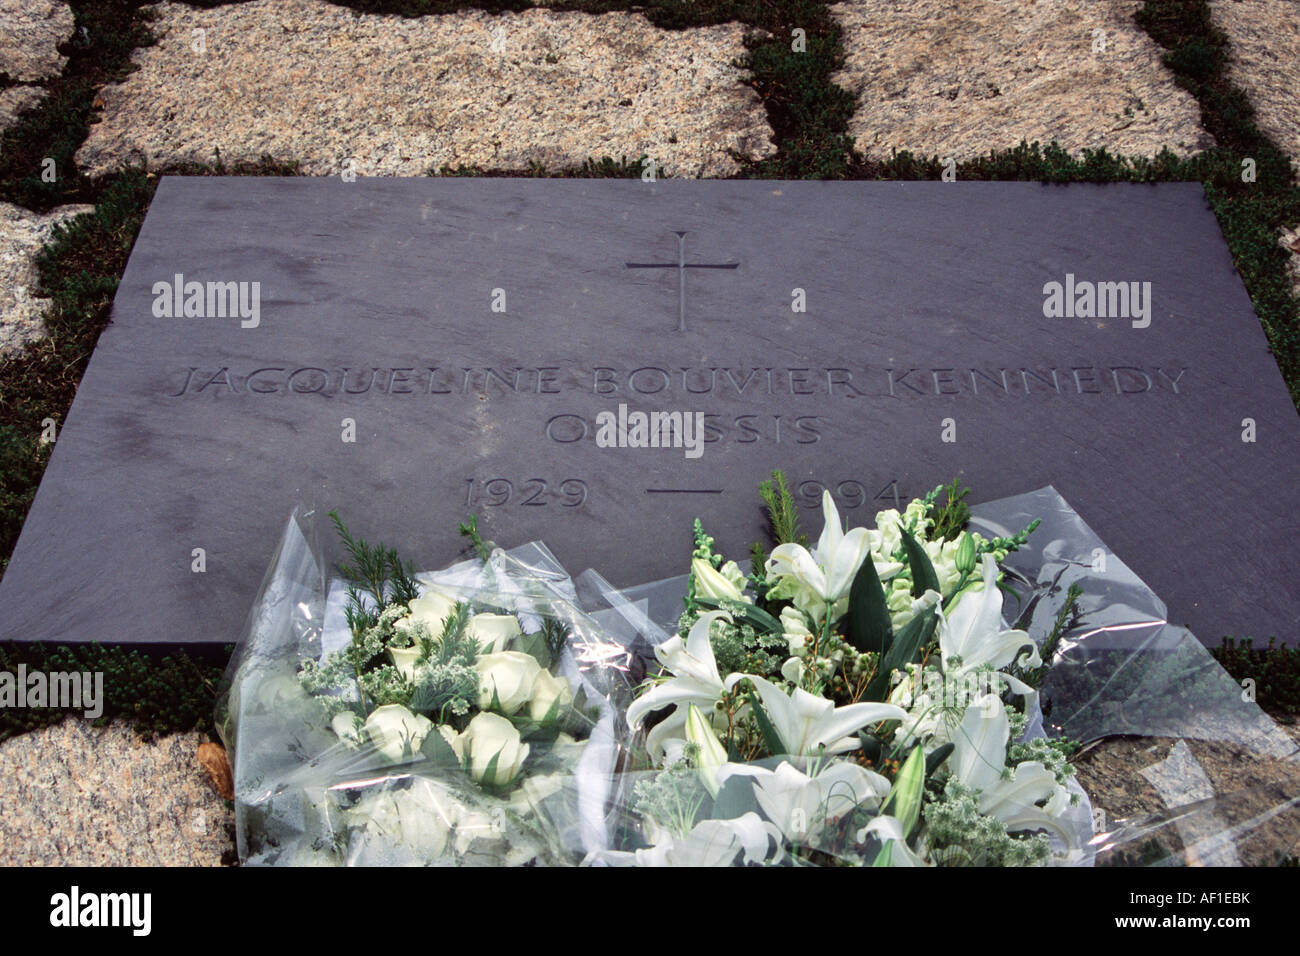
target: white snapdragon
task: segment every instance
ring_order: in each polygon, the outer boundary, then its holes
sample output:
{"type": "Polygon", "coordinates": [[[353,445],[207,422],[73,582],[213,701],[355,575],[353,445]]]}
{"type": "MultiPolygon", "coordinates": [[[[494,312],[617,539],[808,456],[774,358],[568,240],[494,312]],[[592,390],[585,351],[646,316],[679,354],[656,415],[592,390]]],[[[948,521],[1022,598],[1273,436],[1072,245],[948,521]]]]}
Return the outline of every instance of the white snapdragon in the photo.
{"type": "Polygon", "coordinates": [[[813,635],[808,625],[806,616],[798,609],[792,606],[787,606],[782,609],[780,616],[780,621],[790,654],[796,657],[804,657],[809,653],[813,635]]]}

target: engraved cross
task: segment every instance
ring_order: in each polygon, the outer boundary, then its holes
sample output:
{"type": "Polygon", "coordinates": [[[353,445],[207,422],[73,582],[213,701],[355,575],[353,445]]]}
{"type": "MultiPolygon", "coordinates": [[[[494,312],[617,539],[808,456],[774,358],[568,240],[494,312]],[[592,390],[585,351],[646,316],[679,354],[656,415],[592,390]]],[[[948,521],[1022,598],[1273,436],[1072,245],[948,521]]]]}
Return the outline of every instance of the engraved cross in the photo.
{"type": "Polygon", "coordinates": [[[685,231],[679,231],[674,233],[678,238],[678,261],[674,263],[643,263],[627,262],[625,267],[639,269],[674,268],[678,270],[679,300],[679,318],[677,332],[686,332],[685,313],[685,275],[687,269],[722,269],[733,270],[738,268],[739,263],[688,263],[685,259],[685,231]]]}

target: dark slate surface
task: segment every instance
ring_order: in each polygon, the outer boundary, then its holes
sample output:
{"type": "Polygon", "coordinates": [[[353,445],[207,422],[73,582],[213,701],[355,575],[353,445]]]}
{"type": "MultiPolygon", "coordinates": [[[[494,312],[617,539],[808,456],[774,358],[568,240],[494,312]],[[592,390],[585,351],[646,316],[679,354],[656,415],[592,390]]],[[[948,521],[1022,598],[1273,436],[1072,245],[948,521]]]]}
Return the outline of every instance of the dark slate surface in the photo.
{"type": "MultiPolygon", "coordinates": [[[[341,508],[356,532],[394,544],[428,567],[453,558],[470,487],[490,536],[505,544],[541,537],[574,572],[593,565],[620,586],[684,571],[692,518],[706,512],[722,546],[739,558],[762,530],[755,486],[772,468],[837,488],[848,516],[869,524],[876,510],[959,474],[982,501],[1051,484],[1206,643],[1228,633],[1296,639],[1300,569],[1300,423],[1199,185],[1064,187],[1017,184],[391,180],[164,179],[159,189],[0,591],[0,638],[200,643],[235,640],[289,510],[298,500],[341,508]],[[570,439],[601,412],[623,401],[632,409],[708,412],[711,442],[697,461],[674,449],[610,449],[570,439]],[[1151,326],[1136,330],[1128,319],[1044,318],[1043,285],[1071,273],[1081,280],[1152,282],[1151,326]],[[260,325],[244,330],[238,318],[155,318],[152,286],[179,273],[188,280],[261,282],[260,325]],[[664,368],[672,382],[657,394],[629,394],[629,372],[664,368]],[[516,390],[482,377],[486,369],[523,369],[516,390]],[[190,571],[194,547],[207,549],[207,573],[190,571]],[[620,382],[619,392],[594,394],[597,375],[620,382]],[[791,312],[792,289],[806,290],[807,313],[791,312]],[[342,419],[356,419],[357,442],[341,442],[342,419]],[[1242,419],[1255,419],[1258,441],[1242,443],[1242,419]],[[493,288],[506,290],[506,314],[491,311],[493,288]],[[678,260],[720,267],[686,271],[682,290],[678,260]],[[957,441],[940,440],[951,417],[957,441]]],[[[635,384],[653,390],[661,374],[640,371],[635,384]]]]}

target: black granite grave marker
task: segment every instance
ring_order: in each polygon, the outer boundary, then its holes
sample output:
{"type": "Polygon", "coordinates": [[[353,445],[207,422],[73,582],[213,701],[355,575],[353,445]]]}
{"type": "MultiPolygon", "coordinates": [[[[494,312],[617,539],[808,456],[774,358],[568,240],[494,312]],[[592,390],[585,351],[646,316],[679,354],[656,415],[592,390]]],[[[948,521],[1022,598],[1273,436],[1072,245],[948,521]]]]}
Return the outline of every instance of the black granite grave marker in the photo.
{"type": "Polygon", "coordinates": [[[777,466],[788,473],[815,534],[821,488],[829,488],[852,524],[958,475],[983,501],[1051,484],[1206,643],[1228,634],[1296,640],[1300,615],[1300,423],[1199,185],[1065,187],[1024,184],[387,180],[205,178],[162,181],[0,590],[0,639],[212,644],[235,639],[290,508],[301,500],[339,509],[357,533],[398,546],[425,568],[443,565],[460,551],[455,524],[477,510],[489,536],[504,544],[542,537],[574,573],[592,565],[620,586],[684,571],[693,517],[707,516],[722,548],[740,559],[763,531],[756,484],[777,466]],[[677,447],[635,447],[637,413],[666,413],[677,447]]]}

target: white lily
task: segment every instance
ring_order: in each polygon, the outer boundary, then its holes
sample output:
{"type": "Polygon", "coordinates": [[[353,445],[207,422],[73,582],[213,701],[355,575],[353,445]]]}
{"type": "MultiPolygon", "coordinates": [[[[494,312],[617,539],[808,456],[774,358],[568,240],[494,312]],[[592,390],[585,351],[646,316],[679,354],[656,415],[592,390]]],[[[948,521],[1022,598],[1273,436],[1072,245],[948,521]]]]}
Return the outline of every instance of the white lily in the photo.
{"type": "Polygon", "coordinates": [[[953,774],[958,780],[978,794],[980,812],[1000,820],[1009,831],[1044,829],[1059,834],[1072,849],[1076,843],[1073,833],[1056,819],[1069,806],[1069,793],[1040,762],[1030,761],[1019,764],[1004,777],[1007,744],[1010,731],[1010,723],[1001,700],[991,693],[971,703],[954,737],[954,749],[949,759],[953,774]]]}
{"type": "Polygon", "coordinates": [[[843,530],[838,511],[828,490],[823,494],[824,529],[813,552],[795,543],[783,544],[774,549],[766,564],[767,575],[776,578],[793,578],[798,585],[793,596],[796,604],[816,618],[823,618],[828,609],[833,615],[844,612],[835,605],[847,596],[854,579],[864,560],[872,556],[878,576],[882,581],[895,576],[902,567],[900,563],[889,560],[887,555],[880,559],[874,558],[872,545],[879,537],[865,528],[854,528],[847,532],[843,530]]]}
{"type": "Polygon", "coordinates": [[[363,724],[359,716],[351,711],[342,711],[332,719],[331,726],[342,742],[354,749],[358,748],[363,742],[361,736],[363,729],[363,724]]]}
{"type": "Polygon", "coordinates": [[[713,611],[701,615],[691,629],[684,643],[679,634],[655,648],[656,657],[674,677],[658,684],[631,703],[627,712],[628,725],[635,729],[648,714],[675,704],[675,710],[652,729],[647,740],[647,748],[654,759],[662,761],[664,754],[663,742],[667,738],[681,735],[687,719],[687,704],[695,704],[708,714],[726,690],[718,671],[709,636],[711,624],[720,618],[730,621],[730,615],[722,611],[713,611]]]}
{"type": "Polygon", "coordinates": [[[797,688],[789,695],[781,688],[758,676],[735,673],[726,678],[725,687],[730,690],[743,679],[751,681],[787,755],[797,757],[840,754],[856,749],[861,745],[856,737],[849,736],[867,725],[887,720],[904,720],[908,714],[901,708],[887,703],[865,702],[836,708],[833,701],[797,688]]]}
{"type": "Polygon", "coordinates": [[[920,867],[929,865],[907,845],[901,821],[892,816],[880,815],[873,818],[857,835],[860,842],[864,841],[869,834],[873,834],[884,843],[889,856],[887,865],[895,867],[920,867]]]}
{"type": "Polygon", "coordinates": [[[808,776],[788,762],[783,762],[774,770],[752,765],[728,764],[717,773],[721,783],[733,776],[747,776],[755,781],[755,797],[764,813],[790,843],[808,843],[814,831],[826,822],[839,819],[860,805],[874,811],[891,790],[890,782],[881,775],[848,761],[837,761],[824,766],[815,776],[808,776]]]}
{"type": "Polygon", "coordinates": [[[771,824],[765,822],[753,811],[734,819],[707,819],[699,822],[684,836],[676,837],[666,829],[655,832],[654,846],[632,852],[603,851],[588,857],[588,862],[598,861],[612,865],[656,867],[723,867],[732,865],[740,853],[744,863],[778,862],[783,854],[779,841],[780,835],[771,824]]]}
{"type": "MultiPolygon", "coordinates": [[[[945,674],[949,675],[971,671],[987,666],[999,672],[1014,661],[1023,647],[1030,647],[1026,662],[1030,667],[1039,667],[1042,662],[1032,640],[1026,632],[1018,630],[1002,630],[1002,595],[997,586],[997,564],[992,554],[984,554],[982,572],[984,585],[981,591],[966,591],[949,614],[941,616],[938,626],[939,645],[945,674]],[[954,662],[960,658],[960,669],[954,662]]],[[[1027,685],[1003,675],[1016,693],[1028,693],[1031,689],[1027,685]]]]}

